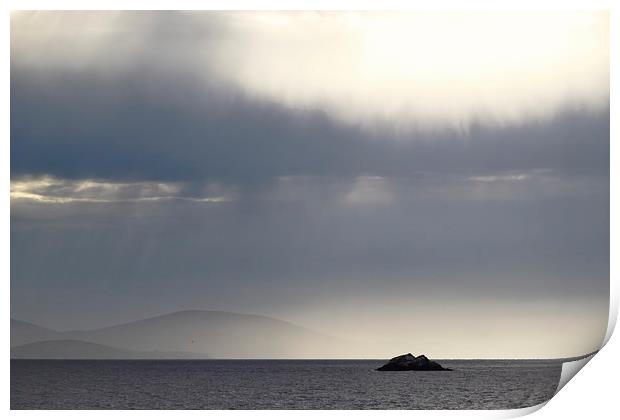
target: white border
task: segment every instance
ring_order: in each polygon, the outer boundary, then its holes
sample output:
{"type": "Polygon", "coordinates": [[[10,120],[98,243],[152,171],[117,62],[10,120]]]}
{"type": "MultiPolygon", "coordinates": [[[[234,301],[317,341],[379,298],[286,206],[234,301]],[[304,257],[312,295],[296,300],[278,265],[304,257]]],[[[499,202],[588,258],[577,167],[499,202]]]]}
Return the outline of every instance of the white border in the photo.
{"type": "MultiPolygon", "coordinates": [[[[1,47],[4,59],[2,85],[2,113],[0,117],[0,129],[4,135],[4,153],[0,154],[0,164],[4,178],[5,192],[1,197],[2,225],[4,234],[0,243],[4,274],[4,305],[10,313],[10,277],[9,202],[10,180],[9,125],[10,84],[9,73],[9,10],[92,9],[98,10],[115,9],[148,10],[202,9],[227,10],[249,9],[294,10],[298,9],[357,10],[465,9],[526,10],[611,10],[611,98],[611,139],[618,138],[618,87],[613,75],[618,70],[619,33],[618,29],[620,9],[613,0],[575,0],[553,1],[539,0],[501,1],[437,0],[433,1],[415,0],[406,1],[390,0],[377,1],[359,0],[321,0],[297,2],[282,0],[263,1],[239,0],[220,1],[214,0],[178,0],[174,1],[140,0],[92,0],[88,1],[70,0],[10,0],[2,3],[3,14],[0,20],[1,47]]],[[[591,368],[580,374],[580,379],[568,386],[548,403],[546,408],[535,414],[541,418],[608,418],[610,413],[616,412],[615,395],[616,376],[619,372],[616,356],[620,353],[617,339],[610,338],[617,319],[619,294],[617,285],[618,267],[617,223],[611,218],[611,254],[610,319],[606,339],[607,345],[593,360],[591,368]]],[[[314,411],[254,411],[246,412],[187,411],[175,412],[175,416],[202,418],[207,414],[231,418],[252,416],[258,418],[287,418],[293,415],[298,419],[314,418],[319,414],[314,411]]],[[[527,414],[541,407],[531,409],[488,411],[415,411],[413,415],[428,418],[504,418],[527,414]]],[[[107,418],[113,413],[104,411],[40,411],[11,411],[12,417],[29,418],[42,415],[59,418],[73,417],[82,419],[85,415],[95,418],[107,418]]],[[[2,367],[5,380],[2,387],[4,408],[8,410],[10,405],[9,320],[7,316],[3,324],[3,342],[4,362],[2,367]]],[[[412,413],[408,411],[356,411],[345,414],[361,418],[374,418],[378,415],[389,418],[409,417],[412,413]]],[[[138,412],[114,412],[114,416],[131,416],[166,419],[170,414],[163,411],[142,411],[138,412]]],[[[612,185],[616,184],[618,173],[618,151],[612,140],[611,155],[611,175],[612,185]]],[[[618,198],[612,188],[611,203],[611,214],[619,214],[618,198]]],[[[343,414],[337,411],[321,411],[320,416],[338,418],[343,414]]]]}

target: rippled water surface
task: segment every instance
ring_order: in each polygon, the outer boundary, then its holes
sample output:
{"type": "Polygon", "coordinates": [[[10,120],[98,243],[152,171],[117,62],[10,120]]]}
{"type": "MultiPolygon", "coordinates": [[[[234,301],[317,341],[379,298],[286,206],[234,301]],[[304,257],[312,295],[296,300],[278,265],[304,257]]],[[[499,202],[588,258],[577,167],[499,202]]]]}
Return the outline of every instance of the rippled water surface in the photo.
{"type": "Polygon", "coordinates": [[[272,360],[130,361],[108,360],[104,361],[72,360],[11,360],[11,409],[502,409],[532,406],[551,399],[560,378],[561,363],[557,361],[439,361],[442,365],[455,369],[451,372],[378,372],[373,370],[385,362],[374,360],[272,360]]]}

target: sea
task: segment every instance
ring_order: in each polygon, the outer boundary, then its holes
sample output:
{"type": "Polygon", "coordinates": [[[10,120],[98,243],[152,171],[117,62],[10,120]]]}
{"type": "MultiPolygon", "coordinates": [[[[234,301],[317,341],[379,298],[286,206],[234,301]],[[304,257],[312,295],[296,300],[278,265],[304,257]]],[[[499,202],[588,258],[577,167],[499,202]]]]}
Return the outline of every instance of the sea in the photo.
{"type": "Polygon", "coordinates": [[[554,395],[560,378],[562,362],[558,360],[436,360],[454,371],[433,371],[381,372],[374,370],[383,364],[385,360],[24,360],[15,359],[11,361],[10,409],[510,409],[528,407],[547,401],[554,395]]]}

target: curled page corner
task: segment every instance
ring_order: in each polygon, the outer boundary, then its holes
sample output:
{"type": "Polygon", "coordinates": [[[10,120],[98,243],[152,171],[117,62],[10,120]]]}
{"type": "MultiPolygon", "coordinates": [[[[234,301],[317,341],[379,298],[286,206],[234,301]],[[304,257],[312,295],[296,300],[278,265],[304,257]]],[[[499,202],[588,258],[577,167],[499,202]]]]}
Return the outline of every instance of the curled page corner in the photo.
{"type": "MultiPolygon", "coordinates": [[[[613,281],[610,286],[610,301],[608,321],[606,333],[599,350],[583,357],[577,360],[573,360],[565,362],[562,365],[561,375],[554,396],[594,357],[608,342],[615,329],[618,315],[619,291],[617,288],[613,287],[613,281]]],[[[532,408],[537,408],[531,412],[535,411],[546,404],[546,402],[532,408]]]]}
{"type": "Polygon", "coordinates": [[[539,410],[545,406],[549,401],[549,400],[533,406],[515,409],[510,410],[506,410],[505,414],[500,417],[502,418],[514,418],[526,416],[535,412],[539,410]]]}
{"type": "MultiPolygon", "coordinates": [[[[591,360],[597,352],[592,353],[580,359],[564,362],[562,365],[561,375],[556,390],[553,395],[554,396],[591,360]]],[[[498,418],[513,418],[525,416],[533,413],[544,407],[553,397],[551,399],[533,406],[503,411],[498,418]]]]}
{"type": "Polygon", "coordinates": [[[556,390],[554,394],[555,396],[586,364],[595,356],[596,352],[581,359],[565,362],[562,365],[562,369],[560,379],[556,390]]]}

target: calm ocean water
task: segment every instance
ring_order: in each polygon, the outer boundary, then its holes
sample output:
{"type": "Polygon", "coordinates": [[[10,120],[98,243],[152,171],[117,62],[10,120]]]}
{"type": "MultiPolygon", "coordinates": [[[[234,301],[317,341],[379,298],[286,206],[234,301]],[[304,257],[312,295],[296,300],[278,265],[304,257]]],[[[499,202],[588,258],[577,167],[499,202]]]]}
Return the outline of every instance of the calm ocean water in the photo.
{"type": "Polygon", "coordinates": [[[383,364],[384,360],[209,360],[194,361],[182,360],[165,361],[73,360],[11,360],[11,409],[503,409],[527,407],[546,401],[553,396],[561,374],[561,363],[557,361],[439,361],[443,366],[455,369],[451,372],[378,372],[373,369],[383,364]]]}

